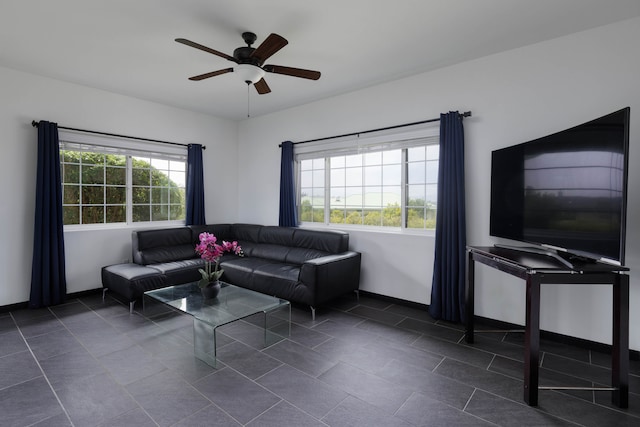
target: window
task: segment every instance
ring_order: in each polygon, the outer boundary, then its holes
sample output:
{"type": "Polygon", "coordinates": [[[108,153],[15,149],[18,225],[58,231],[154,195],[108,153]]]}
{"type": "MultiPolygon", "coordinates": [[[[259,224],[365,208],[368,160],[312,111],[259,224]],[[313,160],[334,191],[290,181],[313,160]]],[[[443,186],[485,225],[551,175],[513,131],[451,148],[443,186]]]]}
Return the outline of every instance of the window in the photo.
{"type": "Polygon", "coordinates": [[[65,225],[155,222],[160,221],[183,221],[185,217],[186,150],[181,154],[172,153],[173,149],[164,153],[157,150],[146,152],[140,149],[123,148],[111,141],[111,146],[73,142],[83,137],[75,135],[71,137],[60,131],[60,141],[61,175],[63,190],[63,219],[65,225]]]}
{"type": "Polygon", "coordinates": [[[302,222],[310,223],[341,224],[426,230],[435,228],[439,150],[437,134],[426,137],[406,139],[391,136],[383,137],[384,142],[365,145],[360,140],[355,148],[348,143],[338,144],[338,147],[314,152],[312,148],[297,155],[299,199],[299,217],[302,222]]]}

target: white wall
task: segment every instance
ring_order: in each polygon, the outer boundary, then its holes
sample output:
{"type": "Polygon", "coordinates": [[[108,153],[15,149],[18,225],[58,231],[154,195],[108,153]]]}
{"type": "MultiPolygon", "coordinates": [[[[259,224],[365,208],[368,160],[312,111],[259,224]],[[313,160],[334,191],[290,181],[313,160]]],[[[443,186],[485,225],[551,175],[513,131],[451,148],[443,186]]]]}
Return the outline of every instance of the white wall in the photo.
{"type": "MultiPolygon", "coordinates": [[[[34,219],[37,136],[37,130],[31,126],[32,119],[53,121],[65,126],[185,143],[199,143],[207,146],[205,153],[206,206],[207,220],[211,222],[234,220],[236,216],[237,196],[233,180],[225,180],[224,185],[218,185],[212,170],[225,176],[235,174],[237,129],[236,123],[85,87],[36,76],[0,67],[0,144],[3,162],[0,171],[1,192],[0,222],[0,307],[29,300],[34,219]]],[[[96,231],[65,232],[66,267],[68,293],[77,292],[101,287],[100,268],[105,265],[118,262],[131,257],[131,227],[96,231]]]]}
{"type": "MultiPolygon", "coordinates": [[[[494,149],[519,143],[576,125],[631,105],[630,191],[628,203],[627,264],[631,269],[631,348],[640,349],[640,290],[639,170],[640,158],[640,62],[635,41],[640,39],[640,18],[630,20],[446,68],[242,122],[239,129],[239,220],[276,225],[278,215],[279,143],[284,140],[303,140],[438,117],[440,112],[473,110],[473,117],[465,119],[468,244],[489,245],[497,242],[489,234],[490,153],[494,149]]],[[[365,290],[422,303],[429,303],[433,257],[433,238],[352,231],[351,246],[364,253],[361,288],[365,290]]],[[[542,291],[541,327],[550,331],[604,343],[611,343],[611,291],[607,286],[547,286],[542,291]]],[[[476,315],[514,323],[524,324],[524,284],[519,280],[479,265],[477,269],[476,315]]]]}

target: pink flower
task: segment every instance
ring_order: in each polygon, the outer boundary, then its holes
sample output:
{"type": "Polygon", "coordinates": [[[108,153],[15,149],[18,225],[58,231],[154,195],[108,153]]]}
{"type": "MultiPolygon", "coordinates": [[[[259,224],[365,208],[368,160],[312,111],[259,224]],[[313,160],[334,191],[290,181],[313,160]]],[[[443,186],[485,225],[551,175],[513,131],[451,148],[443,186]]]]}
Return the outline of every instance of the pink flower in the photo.
{"type": "Polygon", "coordinates": [[[206,262],[206,270],[201,269],[199,270],[203,278],[200,285],[202,286],[210,281],[218,280],[224,271],[219,269],[219,265],[220,257],[226,252],[231,252],[239,256],[243,256],[242,248],[239,246],[237,241],[229,242],[224,240],[221,244],[217,244],[217,239],[212,233],[204,232],[199,235],[200,243],[195,246],[196,253],[202,257],[206,262]],[[212,272],[211,266],[212,262],[214,264],[214,268],[212,272]]]}

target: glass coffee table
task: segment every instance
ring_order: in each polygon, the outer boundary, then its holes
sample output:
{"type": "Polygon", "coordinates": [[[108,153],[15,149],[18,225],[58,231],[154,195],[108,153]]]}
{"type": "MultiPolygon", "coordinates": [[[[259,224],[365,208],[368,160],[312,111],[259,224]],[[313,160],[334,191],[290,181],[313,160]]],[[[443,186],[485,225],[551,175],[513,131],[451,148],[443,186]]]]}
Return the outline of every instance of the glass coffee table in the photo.
{"type": "Polygon", "coordinates": [[[204,299],[197,282],[193,282],[145,292],[143,298],[143,309],[146,315],[155,303],[159,302],[175,310],[191,315],[193,319],[194,341],[194,355],[198,358],[211,366],[216,367],[216,331],[218,327],[258,314],[262,314],[265,347],[285,338],[282,333],[282,322],[287,321],[285,332],[290,337],[291,323],[291,307],[289,301],[222,282],[222,287],[217,297],[213,299],[204,299]]]}

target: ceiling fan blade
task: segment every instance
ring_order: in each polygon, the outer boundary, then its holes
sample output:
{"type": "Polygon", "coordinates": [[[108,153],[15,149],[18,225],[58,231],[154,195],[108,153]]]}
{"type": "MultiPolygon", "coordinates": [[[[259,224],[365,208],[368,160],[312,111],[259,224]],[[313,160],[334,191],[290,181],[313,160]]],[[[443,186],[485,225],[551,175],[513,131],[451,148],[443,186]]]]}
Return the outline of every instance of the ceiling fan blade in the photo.
{"type": "Polygon", "coordinates": [[[226,54],[207,47],[202,45],[183,38],[176,38],[175,41],[182,44],[204,51],[221,57],[233,62],[238,62],[235,58],[226,54]]]}
{"type": "Polygon", "coordinates": [[[318,80],[322,74],[318,71],[308,70],[304,69],[289,67],[274,65],[266,65],[263,67],[264,71],[279,74],[308,79],[314,80],[318,80]]]}
{"type": "Polygon", "coordinates": [[[251,55],[251,57],[258,59],[259,63],[262,64],[267,59],[288,44],[287,40],[278,34],[272,33],[264,40],[259,47],[255,49],[251,55]]]}
{"type": "Polygon", "coordinates": [[[228,69],[223,69],[203,74],[195,76],[189,78],[189,80],[195,81],[199,81],[205,79],[223,74],[231,72],[233,72],[233,68],[226,68],[228,69]]]}
{"type": "Polygon", "coordinates": [[[271,92],[271,90],[264,79],[264,77],[254,84],[254,85],[256,89],[259,94],[266,94],[271,92]]]}

